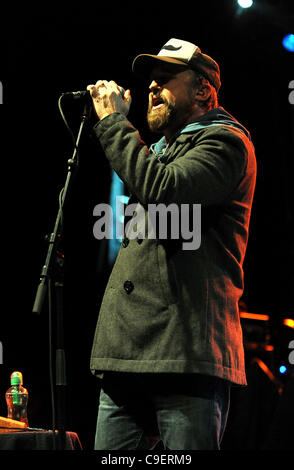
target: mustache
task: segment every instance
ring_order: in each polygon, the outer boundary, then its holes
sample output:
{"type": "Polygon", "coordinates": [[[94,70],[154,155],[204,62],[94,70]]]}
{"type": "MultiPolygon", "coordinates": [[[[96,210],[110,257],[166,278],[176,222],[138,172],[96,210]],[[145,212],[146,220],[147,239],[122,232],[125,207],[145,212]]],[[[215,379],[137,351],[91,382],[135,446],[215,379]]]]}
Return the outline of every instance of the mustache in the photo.
{"type": "Polygon", "coordinates": [[[156,92],[151,92],[149,95],[149,105],[148,107],[150,111],[155,103],[160,101],[161,102],[165,104],[169,105],[169,103],[167,99],[162,95],[160,91],[156,92]]]}
{"type": "Polygon", "coordinates": [[[151,92],[151,97],[154,98],[159,98],[163,100],[164,101],[166,101],[165,97],[163,95],[160,91],[156,92],[151,92]]]}

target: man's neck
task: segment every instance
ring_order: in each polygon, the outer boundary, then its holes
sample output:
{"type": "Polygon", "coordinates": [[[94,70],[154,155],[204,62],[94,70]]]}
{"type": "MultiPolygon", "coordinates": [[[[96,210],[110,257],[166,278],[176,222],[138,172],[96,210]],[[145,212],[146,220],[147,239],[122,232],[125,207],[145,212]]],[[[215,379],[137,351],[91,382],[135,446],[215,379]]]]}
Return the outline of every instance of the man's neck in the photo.
{"type": "Polygon", "coordinates": [[[189,124],[194,122],[198,120],[199,118],[205,114],[206,114],[206,111],[204,111],[199,107],[197,107],[192,114],[191,114],[181,122],[178,121],[175,125],[172,125],[165,129],[163,133],[165,137],[167,142],[168,142],[172,139],[174,135],[189,124]]]}

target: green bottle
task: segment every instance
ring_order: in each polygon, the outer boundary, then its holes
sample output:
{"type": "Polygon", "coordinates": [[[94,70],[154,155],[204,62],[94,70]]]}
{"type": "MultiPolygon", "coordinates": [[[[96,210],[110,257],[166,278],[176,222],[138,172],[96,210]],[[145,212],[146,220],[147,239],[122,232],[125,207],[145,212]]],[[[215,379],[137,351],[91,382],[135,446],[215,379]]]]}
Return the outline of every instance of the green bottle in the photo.
{"type": "Polygon", "coordinates": [[[27,409],[28,397],[28,392],[23,386],[23,377],[21,372],[16,371],[11,374],[10,381],[11,385],[6,394],[6,399],[8,412],[7,417],[25,423],[28,427],[27,409]]]}

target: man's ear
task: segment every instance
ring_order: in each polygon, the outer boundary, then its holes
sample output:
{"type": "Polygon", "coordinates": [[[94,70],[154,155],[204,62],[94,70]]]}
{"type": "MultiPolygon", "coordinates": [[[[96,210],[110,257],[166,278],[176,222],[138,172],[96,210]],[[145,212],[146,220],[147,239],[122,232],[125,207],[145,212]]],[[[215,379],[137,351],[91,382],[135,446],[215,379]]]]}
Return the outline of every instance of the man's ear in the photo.
{"type": "Polygon", "coordinates": [[[201,101],[203,102],[208,100],[211,95],[211,88],[209,85],[205,84],[201,84],[195,91],[194,97],[195,95],[195,101],[201,101]]]}

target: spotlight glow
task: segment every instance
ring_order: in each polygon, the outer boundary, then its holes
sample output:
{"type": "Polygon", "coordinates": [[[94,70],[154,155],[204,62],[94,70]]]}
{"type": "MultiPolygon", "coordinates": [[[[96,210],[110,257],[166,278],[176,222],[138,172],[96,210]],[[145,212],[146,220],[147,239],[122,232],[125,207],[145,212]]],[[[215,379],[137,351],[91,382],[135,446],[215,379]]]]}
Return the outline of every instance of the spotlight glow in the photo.
{"type": "Polygon", "coordinates": [[[282,365],[281,365],[279,369],[280,373],[283,374],[287,371],[287,370],[286,366],[282,365]]]}
{"type": "Polygon", "coordinates": [[[253,1],[251,0],[238,0],[238,3],[241,8],[248,8],[252,6],[253,5],[253,1]]]}
{"type": "Polygon", "coordinates": [[[294,52],[294,34],[287,34],[283,39],[283,45],[285,48],[286,49],[291,52],[294,52]]]}

